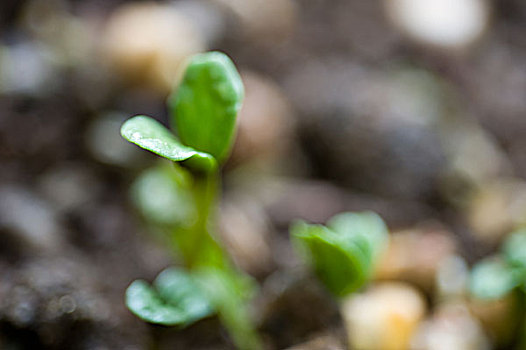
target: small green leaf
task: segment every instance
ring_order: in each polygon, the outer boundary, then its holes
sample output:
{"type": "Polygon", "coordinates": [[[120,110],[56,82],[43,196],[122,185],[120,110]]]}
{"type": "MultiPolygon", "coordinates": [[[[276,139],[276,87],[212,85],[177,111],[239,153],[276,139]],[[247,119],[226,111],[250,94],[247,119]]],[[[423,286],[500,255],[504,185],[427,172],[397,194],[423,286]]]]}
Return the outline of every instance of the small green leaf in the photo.
{"type": "Polygon", "coordinates": [[[187,322],[193,322],[210,315],[213,309],[207,297],[200,286],[196,281],[194,277],[183,271],[175,268],[170,268],[163,271],[154,281],[154,285],[162,299],[184,311],[187,316],[187,322]]]}
{"type": "Polygon", "coordinates": [[[368,278],[370,269],[370,260],[356,241],[320,225],[310,225],[304,222],[298,222],[291,227],[291,233],[298,247],[310,262],[318,278],[322,281],[329,291],[338,296],[344,296],[358,289],[364,285],[368,278]]]}
{"type": "Polygon", "coordinates": [[[225,54],[218,52],[212,52],[194,56],[187,67],[182,81],[179,87],[168,99],[173,127],[177,129],[178,135],[183,143],[196,149],[213,155],[219,162],[223,162],[230,152],[235,132],[236,116],[241,106],[244,93],[242,81],[233,63],[225,54]]]}
{"type": "Polygon", "coordinates": [[[164,163],[144,171],[133,183],[131,189],[131,196],[136,206],[142,213],[146,219],[155,224],[170,227],[182,225],[188,222],[195,220],[195,205],[191,195],[187,184],[180,180],[181,175],[177,174],[185,169],[180,168],[182,167],[175,168],[164,163]]]}
{"type": "Polygon", "coordinates": [[[158,324],[170,326],[185,326],[210,315],[213,310],[210,304],[198,285],[191,276],[177,269],[167,269],[160,274],[154,283],[155,290],[147,282],[140,280],[134,281],[128,288],[126,292],[126,305],[136,316],[148,322],[158,324]]]}
{"type": "Polygon", "coordinates": [[[216,166],[216,161],[211,155],[206,153],[197,151],[190,147],[185,146],[167,129],[161,124],[154,119],[146,116],[135,116],[126,121],[121,128],[121,135],[126,139],[142,148],[175,162],[183,162],[190,167],[204,171],[212,171],[216,166]]]}
{"type": "Polygon", "coordinates": [[[522,269],[517,269],[510,266],[501,260],[494,258],[487,258],[476,264],[472,271],[470,278],[470,292],[476,297],[482,299],[498,299],[503,297],[509,293],[523,282],[524,277],[522,269]]]}
{"type": "Polygon", "coordinates": [[[514,232],[509,235],[505,241],[502,248],[502,252],[506,259],[506,260],[510,265],[526,269],[526,229],[522,229],[514,232]]]}
{"type": "Polygon", "coordinates": [[[339,234],[344,235],[347,239],[352,240],[361,248],[368,260],[368,264],[371,268],[374,267],[374,263],[386,246],[388,239],[388,230],[383,220],[376,214],[372,212],[367,212],[357,213],[346,212],[334,216],[327,222],[327,226],[335,232],[339,234]]]}

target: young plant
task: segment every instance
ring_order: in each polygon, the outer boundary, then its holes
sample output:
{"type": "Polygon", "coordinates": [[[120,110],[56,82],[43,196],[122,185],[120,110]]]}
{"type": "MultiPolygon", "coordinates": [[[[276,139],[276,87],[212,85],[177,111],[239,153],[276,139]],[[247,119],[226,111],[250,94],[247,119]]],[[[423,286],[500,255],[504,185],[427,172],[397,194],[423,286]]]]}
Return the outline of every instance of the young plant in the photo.
{"type": "MultiPolygon", "coordinates": [[[[181,202],[175,194],[164,203],[178,203],[179,207],[186,207],[177,217],[183,221],[173,230],[170,239],[181,258],[184,268],[170,268],[162,272],[151,286],[146,282],[139,280],[132,283],[126,291],[126,304],[133,313],[145,321],[162,325],[183,327],[212,314],[216,313],[230,333],[237,347],[241,349],[261,349],[261,344],[248,313],[247,304],[254,290],[252,280],[235,267],[218,242],[214,230],[214,216],[220,178],[219,173],[220,167],[228,157],[233,143],[237,114],[241,106],[244,92],[242,82],[234,65],[226,55],[218,52],[212,52],[194,56],[189,63],[179,87],[168,99],[171,128],[177,130],[177,136],[152,118],[145,116],[135,116],[124,123],[121,129],[122,136],[129,141],[174,163],[174,177],[181,179],[181,194],[188,194],[188,198],[181,202]]],[[[170,222],[171,218],[170,214],[153,216],[160,222],[170,222]]],[[[147,181],[163,180],[163,175],[151,173],[147,181]]]]}
{"type": "Polygon", "coordinates": [[[303,221],[299,221],[292,225],[291,230],[292,240],[302,256],[312,267],[316,275],[329,291],[337,297],[342,298],[364,286],[370,279],[375,265],[388,240],[388,230],[384,222],[377,214],[371,212],[355,213],[347,212],[336,215],[328,221],[326,226],[309,224],[303,221]]]}
{"type": "Polygon", "coordinates": [[[524,350],[526,349],[526,228],[522,228],[510,233],[506,238],[501,246],[499,253],[493,256],[485,258],[476,264],[473,268],[470,276],[469,289],[471,296],[475,299],[488,302],[499,301],[511,296],[514,304],[512,315],[508,315],[506,327],[512,330],[510,335],[519,339],[507,339],[506,341],[516,343],[514,348],[524,350]]]}
{"type": "Polygon", "coordinates": [[[514,291],[519,290],[526,292],[526,229],[521,229],[511,233],[506,239],[501,247],[500,254],[490,257],[484,259],[475,265],[470,276],[470,291],[473,296],[479,299],[492,300],[499,299],[514,291]]]}

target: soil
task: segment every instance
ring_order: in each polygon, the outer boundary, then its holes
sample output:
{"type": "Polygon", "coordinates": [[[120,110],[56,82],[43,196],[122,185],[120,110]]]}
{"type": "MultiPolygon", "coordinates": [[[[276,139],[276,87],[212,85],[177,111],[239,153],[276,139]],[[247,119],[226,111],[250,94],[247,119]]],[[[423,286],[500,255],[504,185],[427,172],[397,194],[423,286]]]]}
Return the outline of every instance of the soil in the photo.
{"type": "MultiPolygon", "coordinates": [[[[449,162],[438,132],[433,126],[398,120],[398,116],[378,111],[386,104],[385,95],[371,92],[359,104],[341,91],[358,92],[372,88],[371,81],[389,85],[391,74],[404,67],[426,70],[448,85],[452,98],[447,100],[462,116],[485,131],[509,163],[513,174],[521,180],[526,174],[525,139],[526,127],[524,95],[526,88],[525,40],[526,6],[519,0],[495,1],[491,29],[475,49],[464,55],[449,55],[412,44],[391,28],[378,1],[346,0],[297,0],[297,25],[288,40],[269,43],[263,38],[243,36],[234,24],[212,48],[227,52],[240,68],[252,70],[276,82],[295,110],[294,147],[277,157],[278,173],[286,178],[277,190],[247,180],[246,188],[236,182],[236,170],[226,166],[224,196],[256,188],[259,198],[270,192],[271,201],[256,201],[268,221],[271,258],[256,277],[263,285],[255,307],[262,334],[269,349],[282,349],[312,340],[300,349],[342,348],[346,342],[336,304],[318,283],[299,267],[288,242],[287,224],[299,217],[318,223],[343,210],[374,210],[380,213],[391,229],[404,228],[424,222],[439,222],[453,231],[465,258],[471,262],[495,249],[496,244],[477,243],[466,220],[443,194],[443,170],[449,162]]],[[[105,161],[91,149],[89,131],[95,120],[108,111],[119,111],[123,116],[147,113],[167,121],[163,98],[135,87],[123,87],[109,79],[98,81],[91,67],[80,69],[68,67],[52,72],[52,83],[33,94],[23,90],[0,92],[0,349],[233,349],[231,342],[215,317],[181,330],[148,325],[133,316],[124,306],[123,294],[130,282],[139,277],[150,281],[164,268],[174,263],[171,255],[151,234],[129,199],[129,187],[135,177],[157,159],[139,156],[119,164],[105,161]]],[[[0,38],[3,45],[35,43],[37,39],[20,24],[21,11],[29,1],[4,0],[0,2],[0,38]]],[[[66,1],[67,10],[78,16],[97,16],[102,20],[123,1],[66,1]]]]}

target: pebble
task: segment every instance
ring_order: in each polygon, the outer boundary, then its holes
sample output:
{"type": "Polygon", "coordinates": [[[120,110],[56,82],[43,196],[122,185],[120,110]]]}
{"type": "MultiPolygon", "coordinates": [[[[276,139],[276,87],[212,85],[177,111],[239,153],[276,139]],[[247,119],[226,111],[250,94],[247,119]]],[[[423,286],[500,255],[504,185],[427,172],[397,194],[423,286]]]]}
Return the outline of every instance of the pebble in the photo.
{"type": "Polygon", "coordinates": [[[491,349],[489,341],[484,332],[480,324],[470,313],[466,305],[462,303],[451,303],[440,305],[431,318],[422,323],[412,340],[410,349],[415,350],[448,350],[452,349],[459,350],[487,350],[491,349]]]}
{"type": "Polygon", "coordinates": [[[526,184],[521,179],[509,178],[501,178],[497,180],[489,181],[479,188],[474,194],[465,211],[465,216],[475,238],[480,242],[491,245],[495,245],[508,233],[515,228],[526,223],[526,184]]]}
{"type": "Polygon", "coordinates": [[[93,202],[100,191],[100,185],[97,180],[95,175],[90,169],[78,164],[68,164],[66,163],[50,170],[42,175],[39,180],[39,188],[43,195],[52,202],[54,206],[57,210],[62,212],[75,210],[88,203],[93,202]]]}
{"type": "Polygon", "coordinates": [[[485,0],[384,0],[384,7],[387,15],[392,21],[395,27],[410,38],[420,43],[443,49],[457,49],[464,48],[472,44],[481,37],[487,27],[490,13],[489,3],[485,0]]]}
{"type": "Polygon", "coordinates": [[[193,22],[195,26],[201,34],[207,46],[214,46],[223,39],[227,28],[227,18],[219,8],[219,6],[208,0],[179,0],[173,2],[173,7],[183,15],[193,22]]]}
{"type": "Polygon", "coordinates": [[[45,95],[53,91],[58,87],[56,81],[52,78],[57,73],[55,68],[52,64],[49,50],[37,43],[27,42],[10,45],[6,45],[0,46],[0,92],[5,94],[8,93],[14,93],[23,94],[31,96],[40,96],[45,95]]]}
{"type": "Polygon", "coordinates": [[[292,36],[298,21],[297,7],[294,1],[290,0],[213,0],[214,2],[223,6],[236,16],[241,25],[239,32],[243,33],[246,38],[260,44],[263,43],[272,44],[283,43],[292,36]]]}
{"type": "Polygon", "coordinates": [[[191,21],[172,6],[153,2],[140,2],[121,5],[110,17],[102,34],[103,42],[101,49],[105,58],[124,81],[145,84],[152,87],[162,95],[167,95],[171,90],[177,78],[181,65],[185,59],[192,55],[205,50],[204,40],[191,21]]]}
{"type": "Polygon", "coordinates": [[[439,297],[443,299],[447,299],[464,296],[466,294],[469,276],[469,268],[464,258],[455,254],[453,254],[441,260],[436,271],[436,279],[435,283],[436,287],[436,292],[439,297]]]}
{"type": "Polygon", "coordinates": [[[437,125],[444,112],[443,88],[437,77],[427,71],[400,67],[381,71],[369,69],[352,61],[333,58],[323,64],[308,60],[294,69],[286,79],[285,85],[291,96],[291,100],[302,116],[298,121],[302,146],[311,163],[314,175],[330,179],[354,189],[378,195],[408,199],[425,199],[435,190],[446,163],[446,159],[437,125]]]}
{"type": "Polygon", "coordinates": [[[403,350],[408,348],[412,337],[424,316],[426,311],[426,306],[424,298],[418,290],[405,283],[397,282],[374,285],[363,293],[351,296],[344,300],[341,309],[349,341],[349,349],[372,350],[403,350]]]}
{"type": "Polygon", "coordinates": [[[63,243],[61,235],[62,228],[60,226],[56,214],[48,203],[31,192],[24,188],[13,185],[0,186],[0,227],[7,229],[15,235],[18,240],[27,245],[38,250],[48,251],[56,251],[63,243]]]}
{"type": "Polygon", "coordinates": [[[412,283],[427,291],[432,292],[435,288],[436,274],[442,264],[454,254],[457,248],[457,244],[449,232],[439,227],[426,229],[424,228],[418,228],[402,231],[392,233],[389,245],[383,256],[380,260],[375,273],[375,279],[382,280],[400,280],[412,283]]]}
{"type": "Polygon", "coordinates": [[[270,161],[278,159],[289,149],[293,134],[294,116],[290,105],[287,99],[276,83],[253,72],[243,70],[241,77],[245,86],[245,96],[243,105],[238,116],[238,127],[236,140],[230,162],[235,164],[250,161],[270,161]]]}

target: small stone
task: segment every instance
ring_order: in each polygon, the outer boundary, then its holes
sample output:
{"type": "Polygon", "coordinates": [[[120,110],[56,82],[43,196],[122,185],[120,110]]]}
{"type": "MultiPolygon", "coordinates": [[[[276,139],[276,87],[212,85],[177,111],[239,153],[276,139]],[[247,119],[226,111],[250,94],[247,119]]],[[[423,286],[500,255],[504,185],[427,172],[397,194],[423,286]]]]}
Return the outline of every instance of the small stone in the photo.
{"type": "Polygon", "coordinates": [[[4,186],[0,188],[0,227],[7,229],[15,235],[20,240],[31,247],[48,251],[56,251],[63,243],[61,236],[61,228],[58,223],[56,214],[48,203],[25,189],[20,187],[12,186],[4,186]]]}
{"type": "Polygon", "coordinates": [[[461,256],[453,254],[441,260],[436,273],[436,287],[438,296],[445,299],[462,296],[466,293],[469,276],[469,269],[465,260],[461,256]]]}
{"type": "Polygon", "coordinates": [[[428,71],[404,68],[373,70],[352,61],[333,58],[325,64],[308,60],[292,70],[285,82],[295,108],[302,114],[302,118],[298,118],[300,142],[311,165],[314,175],[335,181],[352,189],[392,198],[426,201],[435,191],[447,162],[437,125],[445,112],[444,90],[439,78],[428,71]]]}
{"type": "Polygon", "coordinates": [[[470,313],[466,305],[461,303],[452,303],[439,306],[432,318],[422,323],[422,324],[412,340],[410,349],[417,350],[448,350],[452,349],[459,350],[490,350],[490,344],[480,324],[470,313]]]}
{"type": "Polygon", "coordinates": [[[485,183],[473,196],[471,201],[468,205],[466,215],[468,223],[475,237],[481,242],[488,244],[496,244],[508,233],[514,228],[526,223],[526,184],[518,179],[500,179],[485,183]]]}
{"type": "Polygon", "coordinates": [[[72,14],[71,9],[66,2],[60,1],[37,1],[26,1],[20,17],[20,23],[23,29],[29,33],[51,52],[53,63],[59,68],[71,67],[76,68],[97,59],[94,53],[94,45],[97,39],[93,24],[88,22],[86,19],[72,14]]]}
{"type": "Polygon", "coordinates": [[[293,137],[293,112],[284,94],[275,83],[255,73],[244,71],[241,75],[245,88],[245,96],[242,107],[238,116],[238,131],[230,163],[235,163],[251,161],[270,161],[278,159],[290,147],[290,141],[293,137]]]}
{"type": "Polygon", "coordinates": [[[123,5],[114,12],[109,19],[102,35],[103,40],[102,49],[104,55],[115,70],[126,81],[151,85],[163,95],[168,94],[177,78],[181,63],[189,56],[205,50],[205,46],[200,34],[191,21],[171,6],[152,2],[141,2],[123,5]]]}
{"type": "Polygon", "coordinates": [[[420,292],[409,285],[397,282],[375,285],[363,293],[351,296],[342,303],[342,312],[348,336],[349,349],[372,350],[397,350],[408,349],[411,338],[425,314],[426,308],[424,299],[420,292]]]}
{"type": "Polygon", "coordinates": [[[5,93],[13,93],[24,94],[34,96],[40,96],[45,95],[53,91],[57,86],[56,81],[53,80],[53,76],[57,73],[52,65],[50,52],[44,47],[35,43],[20,43],[8,46],[0,46],[0,92],[5,93]]]}
{"type": "Polygon", "coordinates": [[[186,17],[192,21],[195,26],[203,36],[206,43],[213,46],[215,44],[225,35],[226,27],[226,18],[216,4],[208,0],[180,0],[173,3],[174,8],[186,17]]]}
{"type": "Polygon", "coordinates": [[[297,22],[297,8],[294,1],[290,0],[212,0],[223,6],[234,14],[240,22],[242,29],[239,31],[245,34],[247,38],[260,43],[278,43],[286,41],[292,34],[297,22]]]}
{"type": "Polygon", "coordinates": [[[98,194],[100,185],[94,175],[89,168],[85,168],[78,164],[64,164],[59,167],[53,168],[41,176],[39,183],[39,187],[41,191],[54,205],[59,211],[68,211],[76,209],[87,203],[92,202],[98,194]]]}
{"type": "Polygon", "coordinates": [[[415,41],[443,49],[456,49],[463,48],[472,44],[481,37],[488,24],[489,14],[489,4],[484,0],[385,0],[385,10],[397,29],[415,41]]]}
{"type": "Polygon", "coordinates": [[[417,228],[417,229],[395,232],[391,236],[390,242],[388,247],[380,260],[375,273],[375,279],[382,280],[400,280],[412,283],[427,291],[433,291],[435,284],[435,277],[440,265],[454,253],[456,249],[456,243],[453,239],[450,233],[440,228],[436,229],[432,229],[417,228]]]}

